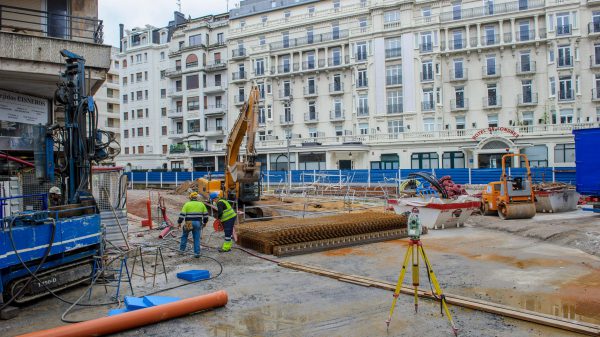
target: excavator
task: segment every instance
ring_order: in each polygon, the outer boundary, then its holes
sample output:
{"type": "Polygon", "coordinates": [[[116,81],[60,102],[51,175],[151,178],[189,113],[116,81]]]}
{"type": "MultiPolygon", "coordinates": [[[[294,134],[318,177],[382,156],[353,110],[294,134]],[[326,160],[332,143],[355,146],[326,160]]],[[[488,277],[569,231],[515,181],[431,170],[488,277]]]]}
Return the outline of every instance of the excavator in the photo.
{"type": "MultiPolygon", "coordinates": [[[[199,194],[203,196],[205,200],[209,200],[209,193],[218,192],[220,196],[237,203],[238,207],[242,205],[249,205],[260,200],[261,191],[260,184],[260,177],[261,163],[256,160],[255,136],[257,127],[259,90],[253,85],[247,100],[240,110],[240,114],[229,134],[226,145],[225,170],[224,176],[208,175],[198,179],[199,194]],[[240,161],[239,156],[244,136],[246,140],[245,153],[240,161]]],[[[248,215],[254,217],[264,217],[267,212],[260,208],[254,207],[247,210],[248,215]]]]}
{"type": "Polygon", "coordinates": [[[492,215],[496,213],[502,220],[511,219],[528,219],[534,217],[536,212],[535,203],[535,197],[532,184],[532,180],[530,167],[528,159],[525,154],[511,154],[509,153],[502,156],[502,173],[500,181],[494,182],[490,182],[482,193],[481,208],[481,212],[485,215],[492,215]],[[507,174],[507,170],[506,163],[509,158],[522,159],[526,167],[526,177],[512,177],[507,174]]]}

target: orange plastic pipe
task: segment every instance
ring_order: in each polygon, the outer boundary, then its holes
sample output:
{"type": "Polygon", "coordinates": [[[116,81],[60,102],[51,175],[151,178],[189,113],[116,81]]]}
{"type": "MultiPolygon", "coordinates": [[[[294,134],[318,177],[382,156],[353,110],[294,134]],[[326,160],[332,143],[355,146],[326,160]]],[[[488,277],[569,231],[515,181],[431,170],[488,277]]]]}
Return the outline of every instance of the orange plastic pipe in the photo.
{"type": "Polygon", "coordinates": [[[226,292],[222,290],[221,291],[148,308],[106,317],[96,319],[74,324],[30,333],[18,336],[19,337],[33,337],[50,336],[55,337],[98,336],[116,333],[122,331],[182,316],[199,311],[224,306],[228,303],[228,296],[226,292]]]}

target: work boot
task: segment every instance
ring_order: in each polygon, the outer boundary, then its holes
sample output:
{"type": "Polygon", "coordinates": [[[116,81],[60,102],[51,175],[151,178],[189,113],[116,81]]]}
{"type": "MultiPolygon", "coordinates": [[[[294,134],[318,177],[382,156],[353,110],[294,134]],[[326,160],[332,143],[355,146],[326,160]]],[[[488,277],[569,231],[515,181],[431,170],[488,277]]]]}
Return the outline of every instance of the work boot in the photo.
{"type": "Polygon", "coordinates": [[[227,252],[231,251],[232,245],[232,241],[225,241],[222,246],[219,250],[219,252],[227,252]]]}

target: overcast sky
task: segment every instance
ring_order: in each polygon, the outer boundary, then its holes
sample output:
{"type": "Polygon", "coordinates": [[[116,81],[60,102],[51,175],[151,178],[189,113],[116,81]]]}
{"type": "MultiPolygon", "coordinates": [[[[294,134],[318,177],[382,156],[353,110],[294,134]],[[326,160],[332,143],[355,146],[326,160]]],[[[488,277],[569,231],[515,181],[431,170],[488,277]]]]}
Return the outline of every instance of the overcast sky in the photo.
{"type": "MultiPolygon", "coordinates": [[[[123,23],[126,29],[130,29],[137,26],[142,27],[148,24],[158,27],[166,26],[170,20],[173,20],[173,12],[178,9],[177,0],[99,0],[99,19],[103,20],[104,26],[104,43],[116,46],[119,44],[119,24],[123,23]]],[[[194,18],[210,14],[220,14],[227,11],[227,0],[181,0],[181,10],[185,15],[194,18]]],[[[229,0],[229,9],[233,8],[235,3],[239,3],[239,0],[229,0]]]]}

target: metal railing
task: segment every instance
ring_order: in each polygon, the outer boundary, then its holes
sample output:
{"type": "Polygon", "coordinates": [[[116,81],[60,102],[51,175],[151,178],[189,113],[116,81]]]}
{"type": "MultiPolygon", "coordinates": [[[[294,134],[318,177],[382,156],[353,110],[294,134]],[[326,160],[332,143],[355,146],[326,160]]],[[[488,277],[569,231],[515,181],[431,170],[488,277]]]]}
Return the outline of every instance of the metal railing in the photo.
{"type": "Polygon", "coordinates": [[[489,67],[485,66],[482,67],[482,77],[486,78],[497,77],[501,76],[500,65],[499,66],[498,64],[493,67],[489,67]]]}
{"type": "Polygon", "coordinates": [[[0,30],[9,30],[13,32],[22,33],[29,35],[37,35],[68,40],[88,42],[98,44],[103,44],[103,21],[97,19],[80,17],[54,12],[42,11],[18,7],[0,5],[0,30]]]}
{"type": "Polygon", "coordinates": [[[329,92],[332,93],[343,93],[344,91],[344,87],[343,83],[330,83],[329,86],[329,92]]]}
{"type": "Polygon", "coordinates": [[[532,61],[528,62],[518,62],[516,68],[516,73],[519,74],[528,74],[535,73],[536,71],[536,63],[535,61],[532,61]]]}
{"type": "Polygon", "coordinates": [[[572,89],[568,90],[559,90],[558,95],[558,100],[561,101],[571,101],[575,99],[574,90],[572,89]]]}
{"type": "Polygon", "coordinates": [[[518,94],[517,100],[518,99],[517,105],[523,106],[530,105],[536,105],[538,102],[538,94],[536,93],[529,93],[525,94],[518,94]]]}
{"type": "Polygon", "coordinates": [[[500,43],[500,38],[499,34],[485,34],[485,35],[481,37],[481,44],[485,46],[489,46],[496,45],[500,43]]]}
{"type": "Polygon", "coordinates": [[[421,43],[419,47],[421,53],[433,52],[433,44],[431,43],[421,43]]]}
{"type": "Polygon", "coordinates": [[[246,57],[246,50],[247,49],[243,48],[232,49],[232,58],[239,58],[246,57]]]}
{"type": "Polygon", "coordinates": [[[493,96],[483,97],[482,100],[483,104],[482,104],[484,108],[498,108],[502,106],[502,100],[500,95],[495,95],[497,96],[493,96]]]}
{"type": "Polygon", "coordinates": [[[401,85],[402,83],[402,76],[400,75],[396,75],[398,76],[386,76],[386,85],[390,86],[393,85],[401,85]]]}
{"type": "Polygon", "coordinates": [[[562,68],[569,68],[573,67],[573,57],[571,56],[567,57],[558,57],[557,60],[557,67],[562,68]]]}
{"type": "Polygon", "coordinates": [[[556,28],[556,35],[564,36],[565,35],[571,35],[572,33],[572,25],[570,24],[566,24],[568,25],[558,25],[556,28]]]}
{"type": "Polygon", "coordinates": [[[392,58],[401,57],[401,48],[399,47],[397,48],[389,48],[385,49],[385,57],[388,58],[392,58]]]}
{"type": "Polygon", "coordinates": [[[242,80],[246,79],[246,73],[244,72],[236,72],[232,73],[232,81],[235,81],[242,80]]]}
{"type": "Polygon", "coordinates": [[[467,80],[468,76],[468,69],[465,68],[457,70],[458,69],[451,69],[450,72],[450,79],[453,81],[460,81],[467,80]]]}
{"type": "Polygon", "coordinates": [[[403,111],[403,104],[401,103],[397,103],[399,104],[387,104],[387,108],[386,110],[387,114],[395,114],[402,113],[403,111]]]}
{"type": "Polygon", "coordinates": [[[600,33],[600,22],[592,22],[588,23],[588,32],[589,34],[600,33]]]}
{"type": "Polygon", "coordinates": [[[600,67],[600,55],[594,55],[590,56],[590,66],[591,68],[600,67]]]}
{"type": "Polygon", "coordinates": [[[305,122],[317,122],[318,120],[318,114],[315,110],[315,112],[311,112],[305,113],[304,118],[305,122]]]}
{"type": "Polygon", "coordinates": [[[283,89],[279,90],[279,98],[288,98],[293,96],[293,89],[291,88],[287,89],[283,89]]]}
{"type": "Polygon", "coordinates": [[[516,35],[515,37],[518,42],[530,41],[534,39],[535,37],[535,30],[519,30],[516,35]]]}
{"type": "Polygon", "coordinates": [[[362,107],[357,108],[357,116],[360,117],[368,116],[369,114],[369,107],[367,106],[363,106],[365,107],[360,108],[362,107]]]}
{"type": "Polygon", "coordinates": [[[591,92],[592,101],[599,101],[600,99],[600,88],[593,88],[592,87],[591,92]]]}
{"type": "Polygon", "coordinates": [[[457,100],[455,99],[451,99],[451,111],[456,111],[468,109],[468,99],[464,98],[464,99],[457,100]]]}
{"type": "Polygon", "coordinates": [[[330,120],[333,121],[337,121],[344,120],[345,118],[344,108],[340,110],[331,110],[330,113],[330,120]]]}
{"type": "Polygon", "coordinates": [[[293,115],[287,115],[289,116],[283,115],[281,115],[280,118],[280,124],[283,125],[292,124],[294,123],[293,119],[293,115]]]}
{"type": "Polygon", "coordinates": [[[311,86],[305,86],[304,89],[304,96],[316,96],[318,92],[318,87],[315,85],[311,86]]]}
{"type": "Polygon", "coordinates": [[[309,70],[316,69],[316,61],[314,60],[312,61],[306,61],[302,62],[302,69],[305,70],[309,70]]]}
{"type": "Polygon", "coordinates": [[[421,110],[424,111],[433,111],[435,106],[435,103],[432,101],[422,101],[421,104],[421,110]]]}
{"type": "Polygon", "coordinates": [[[467,19],[480,17],[508,13],[537,8],[541,8],[545,6],[545,0],[522,0],[520,1],[516,1],[497,4],[464,9],[457,11],[448,11],[440,14],[440,21],[445,22],[449,21],[467,19]]]}
{"type": "Polygon", "coordinates": [[[434,80],[434,75],[432,71],[430,72],[425,72],[427,73],[421,72],[420,74],[420,78],[421,82],[430,82],[434,80]]]}
{"type": "Polygon", "coordinates": [[[331,41],[347,38],[349,36],[349,32],[346,28],[346,30],[340,30],[336,32],[330,32],[318,34],[314,34],[307,36],[296,38],[289,38],[286,40],[275,42],[269,44],[269,48],[272,50],[277,50],[282,49],[302,46],[331,41]]]}

